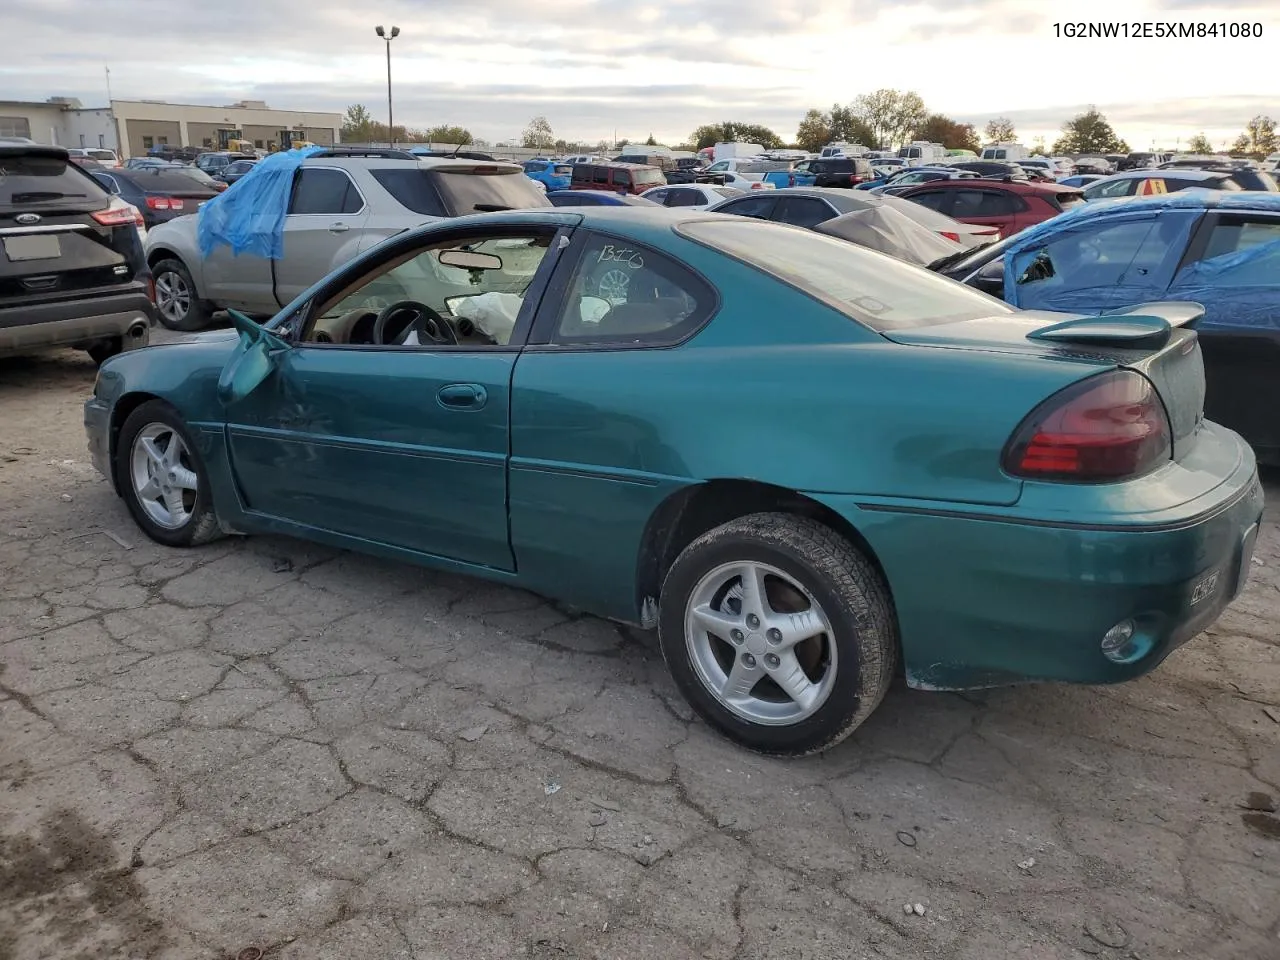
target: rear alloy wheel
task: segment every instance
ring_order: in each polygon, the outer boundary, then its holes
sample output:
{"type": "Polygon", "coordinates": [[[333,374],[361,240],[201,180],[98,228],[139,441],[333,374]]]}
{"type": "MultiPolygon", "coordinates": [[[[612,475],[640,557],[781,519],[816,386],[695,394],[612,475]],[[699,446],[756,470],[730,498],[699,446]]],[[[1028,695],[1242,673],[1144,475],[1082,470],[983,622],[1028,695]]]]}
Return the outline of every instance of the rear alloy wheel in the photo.
{"type": "Polygon", "coordinates": [[[210,316],[209,311],[198,297],[195,286],[185,265],[175,259],[168,259],[158,262],[153,270],[157,314],[161,323],[170,330],[189,332],[200,330],[209,324],[210,316]]]}
{"type": "Polygon", "coordinates": [[[850,734],[878,705],[891,683],[897,654],[896,626],[889,593],[878,571],[854,546],[830,528],[807,518],[781,514],[754,514],[720,526],[692,542],[671,567],[661,593],[660,642],[671,673],[692,706],[724,735],[751,749],[778,755],[803,755],[828,748],[850,734]]]}
{"type": "Polygon", "coordinates": [[[121,430],[116,451],[116,483],[137,523],[152,539],[169,546],[190,546],[216,539],[220,531],[211,503],[207,474],[181,419],[173,409],[161,401],[149,401],[130,413],[121,430]]]}

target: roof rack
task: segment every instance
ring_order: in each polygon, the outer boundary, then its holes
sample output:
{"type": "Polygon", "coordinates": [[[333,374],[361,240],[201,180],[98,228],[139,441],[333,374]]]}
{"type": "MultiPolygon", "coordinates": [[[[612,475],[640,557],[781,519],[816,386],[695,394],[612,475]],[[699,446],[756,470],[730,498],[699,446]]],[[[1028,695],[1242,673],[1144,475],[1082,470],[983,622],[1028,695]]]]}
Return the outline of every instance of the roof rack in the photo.
{"type": "Polygon", "coordinates": [[[331,147],[310,155],[307,159],[322,158],[355,157],[414,160],[418,159],[415,155],[406,150],[382,148],[345,147],[331,147]]]}

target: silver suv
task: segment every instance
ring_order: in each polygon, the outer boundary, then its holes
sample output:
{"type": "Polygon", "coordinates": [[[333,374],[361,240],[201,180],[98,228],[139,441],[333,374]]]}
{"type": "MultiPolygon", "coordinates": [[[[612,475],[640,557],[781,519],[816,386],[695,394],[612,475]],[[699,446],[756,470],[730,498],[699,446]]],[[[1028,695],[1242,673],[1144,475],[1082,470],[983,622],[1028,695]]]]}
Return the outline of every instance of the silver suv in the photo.
{"type": "Polygon", "coordinates": [[[422,157],[402,150],[331,149],[304,159],[294,178],[284,228],[284,256],[278,262],[247,254],[235,255],[224,245],[218,245],[207,258],[200,255],[196,228],[198,215],[183,216],[148,231],[146,257],[155,278],[156,302],[160,322],[169,329],[189,331],[206,327],[214,310],[233,307],[251,315],[272,315],[338,266],[388,237],[430,221],[479,212],[549,206],[549,201],[518,165],[448,157],[422,157]]]}

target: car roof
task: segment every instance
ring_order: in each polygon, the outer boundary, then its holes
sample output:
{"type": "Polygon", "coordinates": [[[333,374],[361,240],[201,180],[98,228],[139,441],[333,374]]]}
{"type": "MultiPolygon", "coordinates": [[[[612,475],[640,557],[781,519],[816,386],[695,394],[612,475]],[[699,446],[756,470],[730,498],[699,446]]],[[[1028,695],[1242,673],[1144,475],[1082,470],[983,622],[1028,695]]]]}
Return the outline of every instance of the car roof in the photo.
{"type": "Polygon", "coordinates": [[[994,188],[1023,193],[1036,193],[1083,192],[1079,189],[1058,183],[1048,183],[1011,179],[979,177],[970,178],[935,180],[912,187],[908,194],[918,190],[923,191],[931,189],[957,189],[994,188]]]}
{"type": "Polygon", "coordinates": [[[1173,176],[1184,179],[1196,179],[1203,180],[1218,179],[1230,171],[1210,171],[1180,167],[1164,171],[1149,169],[1126,171],[1115,174],[1106,179],[1115,181],[1128,179],[1173,176]]]}

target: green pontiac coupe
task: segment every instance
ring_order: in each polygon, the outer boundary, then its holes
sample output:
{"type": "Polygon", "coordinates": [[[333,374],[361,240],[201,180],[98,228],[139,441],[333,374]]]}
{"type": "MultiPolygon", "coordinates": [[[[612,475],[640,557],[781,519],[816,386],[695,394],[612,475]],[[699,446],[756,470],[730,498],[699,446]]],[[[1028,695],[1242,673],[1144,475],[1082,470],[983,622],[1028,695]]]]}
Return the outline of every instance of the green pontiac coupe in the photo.
{"type": "Polygon", "coordinates": [[[227,533],[282,533],[519,586],[609,618],[656,628],[671,674],[704,719],[740,744],[772,754],[802,754],[830,747],[857,727],[882,700],[900,662],[910,686],[939,691],[1039,680],[1109,683],[1139,676],[1216,619],[1246,581],[1264,501],[1251,449],[1234,433],[1206,420],[1196,304],[1150,303],[1099,317],[1023,312],[936,274],[807,230],[727,216],[662,209],[594,208],[490,213],[443,222],[392,237],[316,284],[264,326],[235,314],[235,329],[121,355],[104,364],[84,412],[91,453],[143,530],[161,544],[190,547],[227,533]]]}

